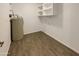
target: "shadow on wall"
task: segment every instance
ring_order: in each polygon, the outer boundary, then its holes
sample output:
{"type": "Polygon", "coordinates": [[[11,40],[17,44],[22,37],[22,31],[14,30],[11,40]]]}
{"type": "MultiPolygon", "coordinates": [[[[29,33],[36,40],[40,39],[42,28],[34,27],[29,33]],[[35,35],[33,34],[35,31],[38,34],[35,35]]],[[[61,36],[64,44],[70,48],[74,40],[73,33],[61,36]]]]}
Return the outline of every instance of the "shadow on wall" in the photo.
{"type": "Polygon", "coordinates": [[[60,3],[55,3],[54,7],[55,7],[54,11],[56,11],[56,15],[45,17],[47,16],[42,17],[38,17],[40,18],[40,22],[43,24],[46,24],[51,26],[60,27],[62,28],[63,26],[63,18],[62,20],[63,16],[63,5],[60,3]]]}

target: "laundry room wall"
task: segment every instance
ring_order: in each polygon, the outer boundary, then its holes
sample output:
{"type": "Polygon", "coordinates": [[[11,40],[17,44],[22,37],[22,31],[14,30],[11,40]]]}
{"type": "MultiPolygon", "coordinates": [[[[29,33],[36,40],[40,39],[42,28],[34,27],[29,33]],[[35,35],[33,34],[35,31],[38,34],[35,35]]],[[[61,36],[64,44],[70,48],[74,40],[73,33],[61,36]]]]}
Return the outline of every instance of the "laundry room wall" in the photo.
{"type": "Polygon", "coordinates": [[[79,3],[71,3],[70,5],[71,9],[70,12],[71,10],[70,21],[71,26],[70,29],[70,44],[72,45],[70,45],[73,49],[79,53],[79,46],[78,48],[79,42],[79,3]]]}
{"type": "Polygon", "coordinates": [[[7,55],[8,53],[8,52],[10,45],[11,42],[10,37],[10,25],[9,12],[10,7],[8,3],[0,3],[0,41],[4,41],[4,43],[2,47],[0,47],[0,56],[3,55],[7,55]]]}
{"type": "Polygon", "coordinates": [[[14,3],[13,5],[12,3],[12,8],[14,11],[14,13],[19,15],[23,17],[24,23],[24,34],[28,34],[34,32],[40,31],[41,29],[41,28],[40,24],[41,26],[40,21],[37,15],[38,14],[38,10],[37,5],[36,3],[14,3]]]}

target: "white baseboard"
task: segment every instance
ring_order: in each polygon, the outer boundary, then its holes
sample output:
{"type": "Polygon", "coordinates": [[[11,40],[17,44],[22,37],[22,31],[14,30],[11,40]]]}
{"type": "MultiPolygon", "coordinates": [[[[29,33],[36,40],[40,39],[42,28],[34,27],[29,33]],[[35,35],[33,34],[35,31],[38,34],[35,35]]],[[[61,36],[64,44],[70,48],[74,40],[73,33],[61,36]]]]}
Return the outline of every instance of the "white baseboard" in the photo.
{"type": "Polygon", "coordinates": [[[39,32],[41,30],[37,31],[36,31],[24,33],[24,35],[29,34],[36,32],[39,32]]]}

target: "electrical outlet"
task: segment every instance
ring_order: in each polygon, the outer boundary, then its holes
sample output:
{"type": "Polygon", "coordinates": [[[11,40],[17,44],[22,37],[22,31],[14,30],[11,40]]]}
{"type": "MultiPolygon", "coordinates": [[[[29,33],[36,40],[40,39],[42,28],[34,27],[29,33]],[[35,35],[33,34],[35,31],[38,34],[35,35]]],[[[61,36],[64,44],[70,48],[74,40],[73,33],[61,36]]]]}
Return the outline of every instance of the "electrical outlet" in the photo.
{"type": "Polygon", "coordinates": [[[2,47],[4,43],[5,42],[0,42],[0,47],[2,47]]]}

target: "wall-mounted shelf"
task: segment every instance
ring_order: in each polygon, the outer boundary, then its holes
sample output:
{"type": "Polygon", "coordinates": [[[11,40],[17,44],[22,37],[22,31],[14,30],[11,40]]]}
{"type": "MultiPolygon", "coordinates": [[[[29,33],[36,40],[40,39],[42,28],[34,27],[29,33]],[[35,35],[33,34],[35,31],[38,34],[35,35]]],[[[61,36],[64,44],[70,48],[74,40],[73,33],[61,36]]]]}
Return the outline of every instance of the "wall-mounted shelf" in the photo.
{"type": "Polygon", "coordinates": [[[54,15],[53,12],[53,3],[40,3],[38,7],[39,11],[38,9],[38,16],[53,16],[54,15]]]}

